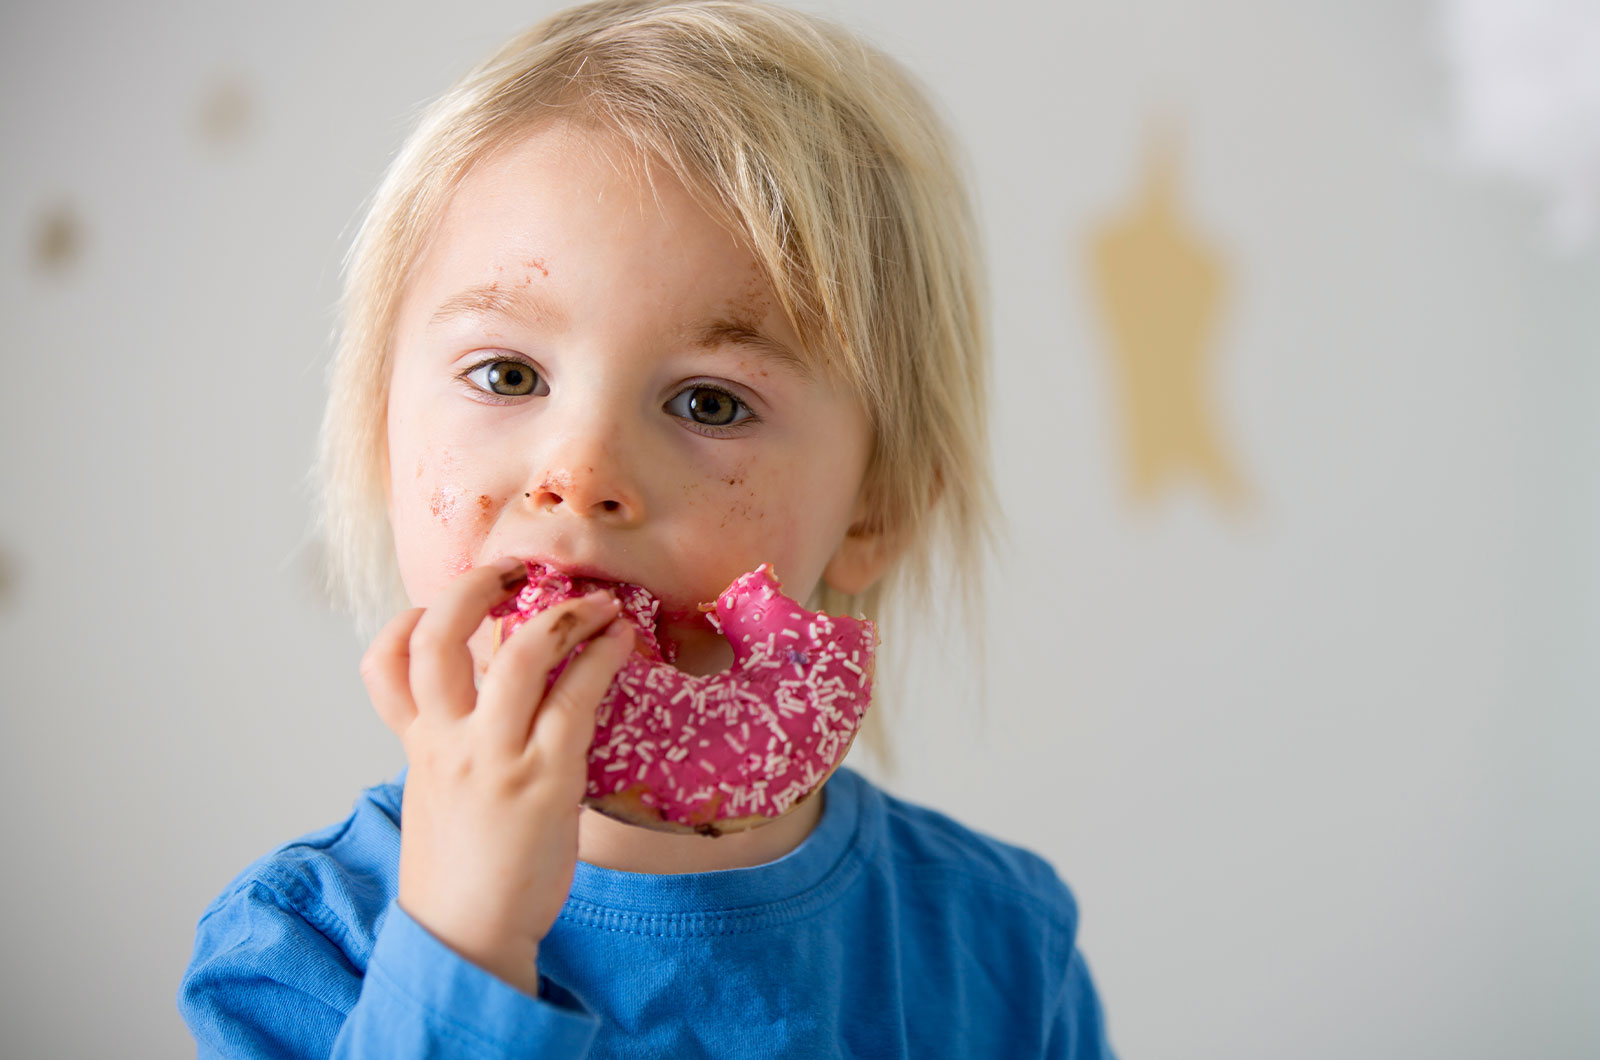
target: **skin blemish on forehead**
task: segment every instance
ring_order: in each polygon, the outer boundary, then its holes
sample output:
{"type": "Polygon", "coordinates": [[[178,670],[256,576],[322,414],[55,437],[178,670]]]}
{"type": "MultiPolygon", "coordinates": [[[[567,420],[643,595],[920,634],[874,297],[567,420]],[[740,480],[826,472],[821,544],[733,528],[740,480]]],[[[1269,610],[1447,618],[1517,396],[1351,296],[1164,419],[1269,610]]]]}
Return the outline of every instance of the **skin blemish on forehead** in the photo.
{"type": "Polygon", "coordinates": [[[808,381],[816,377],[816,367],[800,346],[794,343],[781,313],[773,313],[779,301],[759,263],[751,263],[749,279],[720,306],[714,319],[703,324],[696,333],[686,336],[691,344],[708,349],[721,347],[737,349],[752,356],[741,361],[740,370],[768,377],[767,367],[780,367],[792,377],[808,381]]]}
{"type": "Polygon", "coordinates": [[[752,276],[741,293],[730,299],[723,313],[735,326],[759,333],[774,304],[774,297],[764,274],[757,265],[752,265],[752,276]]]}
{"type": "Polygon", "coordinates": [[[532,257],[526,262],[526,266],[530,269],[536,269],[543,277],[548,278],[549,272],[547,267],[543,258],[537,257],[532,257]]]}

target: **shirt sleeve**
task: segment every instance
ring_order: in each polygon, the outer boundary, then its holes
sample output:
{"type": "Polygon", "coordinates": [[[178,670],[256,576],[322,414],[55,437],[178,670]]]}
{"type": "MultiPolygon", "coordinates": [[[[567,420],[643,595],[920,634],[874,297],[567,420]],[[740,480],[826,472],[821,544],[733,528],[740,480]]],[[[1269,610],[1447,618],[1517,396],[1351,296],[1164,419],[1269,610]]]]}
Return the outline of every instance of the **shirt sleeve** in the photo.
{"type": "Polygon", "coordinates": [[[1048,1060],[1116,1060],[1108,1042],[1103,1010],[1082,953],[1075,946],[1070,953],[1060,995],[1046,1043],[1045,1056],[1048,1060]]]}
{"type": "Polygon", "coordinates": [[[575,997],[541,979],[540,998],[532,998],[458,955],[391,902],[364,970],[355,966],[339,943],[344,928],[336,921],[318,925],[315,911],[297,911],[271,888],[257,880],[217,904],[201,920],[193,959],[180,988],[179,1008],[198,1045],[199,1058],[386,1060],[444,1056],[488,1060],[541,1057],[577,1060],[587,1055],[599,1024],[575,997]]]}

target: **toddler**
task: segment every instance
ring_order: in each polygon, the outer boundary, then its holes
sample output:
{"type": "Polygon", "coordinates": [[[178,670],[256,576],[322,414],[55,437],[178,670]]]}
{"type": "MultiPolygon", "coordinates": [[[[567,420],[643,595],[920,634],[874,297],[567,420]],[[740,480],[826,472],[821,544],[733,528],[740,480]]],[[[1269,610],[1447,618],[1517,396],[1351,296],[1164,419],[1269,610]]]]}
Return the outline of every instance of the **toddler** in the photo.
{"type": "Polygon", "coordinates": [[[544,610],[495,648],[488,617],[538,562],[605,583],[641,585],[661,601],[660,636],[691,675],[726,670],[732,650],[696,610],[745,572],[770,563],[791,596],[832,612],[874,615],[926,593],[936,554],[955,557],[946,583],[972,584],[990,491],[985,444],[986,364],[976,242],[964,190],[928,102],[898,66],[831,25],[781,8],[735,0],[605,0],[552,16],[481,63],[429,110],[388,171],[348,259],[342,331],[323,434],[324,525],[338,590],[378,631],[361,664],[375,710],[402,742],[409,766],[394,782],[368,789],[344,822],[280,848],[245,870],[204,913],[179,1003],[203,1057],[1109,1057],[1070,892],[1042,859],[888,795],[846,767],[787,813],[752,829],[716,837],[645,830],[582,807],[596,708],[636,641],[613,593],[595,592],[544,610]]]}

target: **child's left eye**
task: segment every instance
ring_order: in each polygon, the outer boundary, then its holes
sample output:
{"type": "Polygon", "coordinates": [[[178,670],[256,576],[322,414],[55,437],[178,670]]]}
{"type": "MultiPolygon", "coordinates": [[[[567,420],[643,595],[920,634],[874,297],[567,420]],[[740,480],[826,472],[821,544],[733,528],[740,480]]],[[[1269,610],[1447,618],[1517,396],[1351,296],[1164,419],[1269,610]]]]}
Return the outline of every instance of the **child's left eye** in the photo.
{"type": "Polygon", "coordinates": [[[755,414],[746,404],[730,392],[717,387],[702,384],[689,387],[675,395],[665,406],[668,411],[701,425],[714,428],[726,428],[736,426],[751,418],[755,414]]]}

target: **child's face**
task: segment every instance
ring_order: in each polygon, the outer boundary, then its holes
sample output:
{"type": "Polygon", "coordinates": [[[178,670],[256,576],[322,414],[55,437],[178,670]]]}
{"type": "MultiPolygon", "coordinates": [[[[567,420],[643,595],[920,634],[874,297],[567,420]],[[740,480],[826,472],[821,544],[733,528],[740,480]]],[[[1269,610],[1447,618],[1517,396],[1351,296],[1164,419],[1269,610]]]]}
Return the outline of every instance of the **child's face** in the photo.
{"type": "MultiPolygon", "coordinates": [[[[413,605],[426,606],[458,572],[506,556],[537,559],[598,577],[644,585],[662,600],[663,634],[680,644],[679,666],[694,673],[726,667],[732,655],[693,609],[759,563],[772,563],[790,596],[805,600],[826,572],[837,589],[860,591],[861,564],[845,555],[864,546],[845,532],[862,515],[857,500],[872,440],[865,409],[843,389],[792,365],[777,351],[801,349],[755,259],[663,170],[654,170],[654,192],[607,159],[584,130],[558,125],[531,135],[477,167],[460,186],[406,290],[398,322],[388,412],[389,506],[401,574],[413,605]]],[[[487,624],[471,643],[480,668],[487,662],[487,624]]]]}

